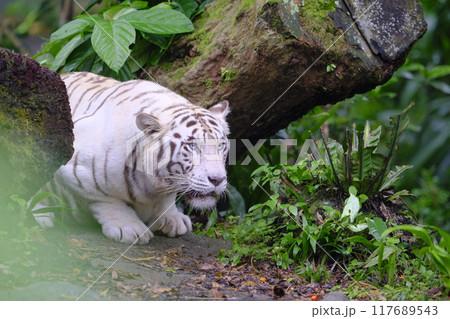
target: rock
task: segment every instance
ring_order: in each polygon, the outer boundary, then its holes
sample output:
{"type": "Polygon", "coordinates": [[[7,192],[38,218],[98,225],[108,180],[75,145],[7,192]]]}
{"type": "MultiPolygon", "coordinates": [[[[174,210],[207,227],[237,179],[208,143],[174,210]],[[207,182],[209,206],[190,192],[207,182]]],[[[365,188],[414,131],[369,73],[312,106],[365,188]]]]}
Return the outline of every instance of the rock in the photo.
{"type": "Polygon", "coordinates": [[[73,127],[68,99],[64,82],[60,78],[58,74],[40,66],[36,61],[5,49],[0,48],[0,196],[0,202],[5,202],[13,194],[17,194],[21,197],[28,198],[50,179],[59,166],[66,163],[72,157],[73,127]]]}
{"type": "Polygon", "coordinates": [[[338,291],[333,291],[335,292],[332,292],[325,294],[321,300],[322,301],[348,301],[350,300],[347,295],[342,292],[338,291]]]}

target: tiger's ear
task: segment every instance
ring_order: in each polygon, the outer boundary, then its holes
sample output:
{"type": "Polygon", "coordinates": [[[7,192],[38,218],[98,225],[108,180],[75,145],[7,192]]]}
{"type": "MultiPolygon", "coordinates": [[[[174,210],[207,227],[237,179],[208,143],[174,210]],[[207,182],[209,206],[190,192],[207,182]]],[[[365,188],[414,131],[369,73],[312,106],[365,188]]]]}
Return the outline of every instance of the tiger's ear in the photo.
{"type": "Polygon", "coordinates": [[[211,106],[208,110],[216,115],[221,116],[225,119],[228,114],[230,113],[229,102],[226,100],[224,100],[215,105],[211,106]]]}
{"type": "Polygon", "coordinates": [[[137,115],[136,120],[136,125],[139,129],[145,133],[150,133],[159,132],[161,129],[161,125],[156,117],[153,116],[149,114],[143,113],[141,113],[137,115]]]}

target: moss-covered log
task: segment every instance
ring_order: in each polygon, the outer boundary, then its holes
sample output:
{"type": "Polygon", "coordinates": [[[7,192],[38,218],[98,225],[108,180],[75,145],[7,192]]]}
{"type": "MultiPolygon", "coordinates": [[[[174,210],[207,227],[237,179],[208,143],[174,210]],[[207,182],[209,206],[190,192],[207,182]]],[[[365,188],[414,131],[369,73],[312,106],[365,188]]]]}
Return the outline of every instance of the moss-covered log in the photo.
{"type": "Polygon", "coordinates": [[[33,60],[5,49],[0,48],[0,202],[6,200],[12,193],[25,197],[29,196],[49,180],[59,166],[66,163],[71,157],[73,152],[73,126],[68,99],[65,86],[59,75],[41,66],[33,60]]]}
{"type": "Polygon", "coordinates": [[[398,67],[402,65],[413,44],[422,36],[426,29],[421,7],[417,0],[385,1],[353,0],[285,0],[281,1],[255,0],[216,0],[211,3],[203,14],[195,23],[196,31],[179,39],[166,57],[163,65],[149,69],[149,74],[160,83],[176,91],[199,105],[207,106],[222,99],[230,100],[232,111],[229,119],[233,137],[255,139],[269,136],[317,105],[337,102],[358,93],[365,92],[387,81],[398,67]]]}

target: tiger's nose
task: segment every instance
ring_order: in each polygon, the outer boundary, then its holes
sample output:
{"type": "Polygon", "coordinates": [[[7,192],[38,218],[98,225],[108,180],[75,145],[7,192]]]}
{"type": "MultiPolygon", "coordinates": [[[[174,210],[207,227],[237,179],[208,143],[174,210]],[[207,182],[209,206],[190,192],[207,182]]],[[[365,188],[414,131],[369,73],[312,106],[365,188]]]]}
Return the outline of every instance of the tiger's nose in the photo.
{"type": "Polygon", "coordinates": [[[214,186],[218,186],[219,185],[225,180],[226,180],[226,176],[214,176],[212,177],[208,177],[208,179],[214,186]]]}

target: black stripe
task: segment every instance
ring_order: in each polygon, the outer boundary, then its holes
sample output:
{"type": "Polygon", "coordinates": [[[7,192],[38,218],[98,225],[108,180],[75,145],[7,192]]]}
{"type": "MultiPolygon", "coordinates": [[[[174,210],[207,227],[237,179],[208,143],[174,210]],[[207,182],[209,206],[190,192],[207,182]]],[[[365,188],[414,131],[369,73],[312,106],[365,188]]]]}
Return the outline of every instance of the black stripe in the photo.
{"type": "MultiPolygon", "coordinates": [[[[66,84],[66,90],[69,96],[70,96],[72,92],[73,94],[73,90],[71,93],[69,92],[72,86],[78,83],[79,79],[86,75],[82,73],[79,73],[79,74],[68,76],[67,75],[68,80],[66,80],[71,82],[68,84],[66,84]]],[[[81,82],[79,85],[74,88],[74,90],[79,86],[83,84],[81,82]]],[[[63,80],[65,81],[64,78],[63,80]]]]}
{"type": "Polygon", "coordinates": [[[136,198],[133,192],[132,187],[132,186],[129,179],[130,169],[129,167],[125,165],[124,168],[124,175],[127,191],[130,202],[135,202],[136,200],[136,198]]]}
{"type": "MultiPolygon", "coordinates": [[[[98,85],[96,86],[91,87],[83,92],[77,102],[76,102],[74,107],[72,111],[73,115],[76,111],[76,110],[80,104],[86,94],[91,91],[94,90],[99,89],[97,88],[102,87],[98,85]]],[[[73,105],[72,106],[73,108],[73,105]]]]}
{"type": "MultiPolygon", "coordinates": [[[[112,94],[116,92],[114,91],[112,91],[108,96],[104,98],[103,102],[98,106],[96,110],[92,113],[83,117],[79,118],[78,119],[74,121],[74,124],[83,119],[93,116],[105,103],[112,94]]],[[[88,111],[89,107],[93,104],[90,104],[87,110],[86,108],[86,111],[88,111]]]]}
{"type": "MultiPolygon", "coordinates": [[[[164,153],[164,149],[162,144],[160,144],[160,148],[157,156],[157,162],[159,163],[164,153]]],[[[153,160],[152,158],[151,160],[153,160]]]]}
{"type": "MultiPolygon", "coordinates": [[[[123,91],[119,91],[119,93],[115,96],[111,98],[114,99],[115,99],[120,96],[134,89],[134,87],[130,87],[132,88],[121,90],[123,91]]],[[[134,84],[134,82],[125,82],[125,84],[130,85],[130,84],[134,84]]],[[[123,88],[124,85],[121,85],[120,88],[123,88]]]]}
{"type": "Polygon", "coordinates": [[[184,117],[180,120],[179,124],[180,123],[181,124],[186,121],[186,120],[190,118],[190,115],[188,115],[184,117]]]}
{"type": "Polygon", "coordinates": [[[144,96],[152,94],[169,93],[171,92],[168,90],[158,90],[156,91],[146,91],[139,94],[132,98],[131,101],[134,101],[144,96]]]}
{"type": "Polygon", "coordinates": [[[92,171],[92,176],[97,190],[106,196],[109,196],[100,186],[97,180],[95,170],[95,155],[92,159],[91,163],[92,171]]]}
{"type": "Polygon", "coordinates": [[[105,157],[103,171],[104,169],[104,182],[106,187],[107,187],[108,181],[108,172],[107,168],[108,164],[108,158],[110,150],[109,147],[106,151],[105,157]]]}
{"type": "Polygon", "coordinates": [[[197,122],[192,120],[193,121],[188,121],[190,122],[186,123],[186,127],[189,127],[197,124],[197,122]]]}

